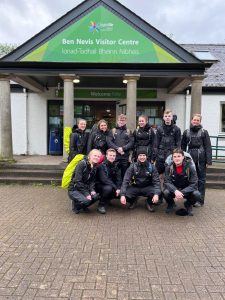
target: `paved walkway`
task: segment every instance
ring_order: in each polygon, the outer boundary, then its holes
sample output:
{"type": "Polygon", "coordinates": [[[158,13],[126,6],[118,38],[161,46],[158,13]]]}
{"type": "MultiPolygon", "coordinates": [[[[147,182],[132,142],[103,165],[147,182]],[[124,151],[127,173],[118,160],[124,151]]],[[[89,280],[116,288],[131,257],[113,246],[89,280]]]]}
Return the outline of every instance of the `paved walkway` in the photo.
{"type": "Polygon", "coordinates": [[[208,190],[205,207],[194,209],[195,217],[179,217],[173,214],[169,215],[164,214],[165,204],[155,213],[151,214],[146,211],[142,203],[134,210],[130,211],[123,208],[118,204],[110,207],[106,215],[99,215],[94,206],[89,214],[76,215],[71,212],[66,192],[57,187],[7,186],[1,184],[0,189],[0,299],[101,299],[179,299],[183,300],[212,299],[216,300],[225,299],[225,202],[224,191],[208,190]]]}

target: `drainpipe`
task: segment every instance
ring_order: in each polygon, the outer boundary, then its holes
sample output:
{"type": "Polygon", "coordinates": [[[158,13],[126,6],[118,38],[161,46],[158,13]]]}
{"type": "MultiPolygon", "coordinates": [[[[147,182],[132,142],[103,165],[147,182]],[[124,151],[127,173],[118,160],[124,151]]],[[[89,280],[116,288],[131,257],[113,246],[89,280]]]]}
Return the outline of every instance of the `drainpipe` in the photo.
{"type": "Polygon", "coordinates": [[[185,121],[184,123],[185,129],[188,128],[189,128],[190,122],[190,110],[189,97],[189,93],[190,93],[188,89],[186,90],[185,99],[185,121]]]}

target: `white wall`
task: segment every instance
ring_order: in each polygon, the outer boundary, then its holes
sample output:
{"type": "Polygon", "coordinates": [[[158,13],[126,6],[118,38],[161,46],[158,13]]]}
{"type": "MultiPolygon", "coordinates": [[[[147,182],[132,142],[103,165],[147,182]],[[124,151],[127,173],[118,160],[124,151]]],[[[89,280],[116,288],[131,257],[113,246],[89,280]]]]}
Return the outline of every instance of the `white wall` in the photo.
{"type": "Polygon", "coordinates": [[[34,155],[36,154],[43,155],[47,155],[47,103],[46,96],[43,94],[28,93],[28,98],[28,150],[30,155],[34,155]]]}
{"type": "Polygon", "coordinates": [[[26,122],[26,94],[24,93],[11,93],[11,103],[12,125],[12,131],[13,149],[13,153],[18,155],[21,154],[27,154],[27,146],[26,148],[27,143],[26,122]]]}
{"type": "Polygon", "coordinates": [[[208,131],[210,136],[214,135],[218,136],[221,132],[221,127],[220,129],[221,123],[221,103],[225,103],[225,95],[203,95],[202,98],[202,117],[203,115],[202,121],[203,127],[205,127],[208,131]]]}
{"type": "Polygon", "coordinates": [[[165,101],[165,108],[167,109],[171,109],[173,113],[173,114],[177,115],[177,121],[176,123],[179,128],[180,126],[181,132],[183,132],[186,126],[186,108],[185,95],[181,94],[168,94],[167,95],[166,90],[162,89],[160,90],[158,90],[157,100],[164,101],[165,101]]]}

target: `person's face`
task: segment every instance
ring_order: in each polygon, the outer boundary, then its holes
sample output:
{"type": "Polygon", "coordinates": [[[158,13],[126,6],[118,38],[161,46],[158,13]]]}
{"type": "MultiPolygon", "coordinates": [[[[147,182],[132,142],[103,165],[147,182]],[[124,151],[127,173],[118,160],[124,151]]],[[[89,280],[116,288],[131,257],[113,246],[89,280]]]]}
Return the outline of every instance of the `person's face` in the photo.
{"type": "Polygon", "coordinates": [[[112,163],[115,161],[116,157],[116,153],[112,152],[108,152],[106,156],[107,160],[112,163]]]}
{"type": "Polygon", "coordinates": [[[173,117],[172,113],[167,113],[169,114],[164,114],[163,119],[166,125],[171,125],[173,117]]]}
{"type": "Polygon", "coordinates": [[[84,121],[80,121],[78,124],[78,128],[83,131],[86,129],[86,122],[84,121]]]}
{"type": "Polygon", "coordinates": [[[91,154],[89,159],[91,164],[97,164],[99,162],[101,154],[97,151],[95,152],[94,152],[91,154]]]}
{"type": "Polygon", "coordinates": [[[126,125],[126,121],[127,123],[126,119],[122,118],[121,118],[119,119],[118,119],[117,123],[119,127],[123,127],[122,126],[126,125]]]}
{"type": "Polygon", "coordinates": [[[174,153],[173,156],[173,162],[174,162],[176,166],[182,165],[184,158],[184,156],[180,153],[174,153]]]}
{"type": "Polygon", "coordinates": [[[107,124],[104,122],[103,122],[99,125],[99,129],[105,132],[107,129],[107,124]]]}
{"type": "Polygon", "coordinates": [[[145,118],[140,117],[138,121],[139,126],[141,127],[145,127],[147,123],[145,119],[145,118]]]}
{"type": "Polygon", "coordinates": [[[192,120],[191,119],[191,124],[194,126],[199,126],[201,123],[201,118],[197,116],[194,116],[192,120]]]}
{"type": "Polygon", "coordinates": [[[138,160],[143,163],[144,162],[147,160],[147,156],[144,154],[139,154],[138,156],[138,160]]]}

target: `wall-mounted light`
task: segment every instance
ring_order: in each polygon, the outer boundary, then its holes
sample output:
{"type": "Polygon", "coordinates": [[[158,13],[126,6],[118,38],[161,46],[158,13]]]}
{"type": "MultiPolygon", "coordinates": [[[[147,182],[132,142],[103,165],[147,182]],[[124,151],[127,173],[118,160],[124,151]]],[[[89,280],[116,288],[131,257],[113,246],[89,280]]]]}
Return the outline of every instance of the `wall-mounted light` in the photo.
{"type": "Polygon", "coordinates": [[[127,84],[128,80],[124,79],[123,82],[125,84],[127,84]]]}
{"type": "Polygon", "coordinates": [[[79,77],[77,77],[72,81],[77,84],[77,83],[81,82],[80,81],[79,77]]]}

